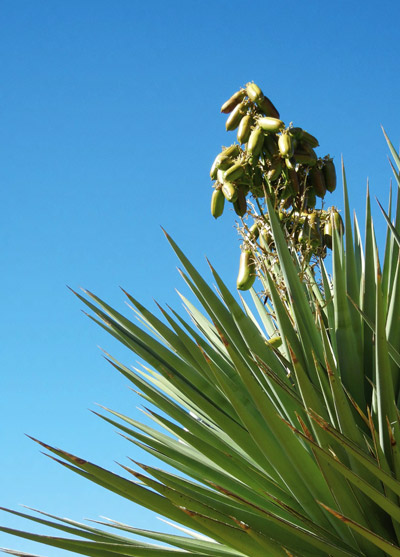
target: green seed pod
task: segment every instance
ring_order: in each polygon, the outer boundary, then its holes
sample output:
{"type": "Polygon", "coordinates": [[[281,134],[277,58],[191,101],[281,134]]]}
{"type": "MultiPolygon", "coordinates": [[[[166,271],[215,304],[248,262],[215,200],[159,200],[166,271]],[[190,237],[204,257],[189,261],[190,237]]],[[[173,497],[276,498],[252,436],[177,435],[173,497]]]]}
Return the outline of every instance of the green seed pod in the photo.
{"type": "Polygon", "coordinates": [[[244,168],[240,163],[236,163],[227,170],[225,171],[224,176],[224,181],[231,182],[233,182],[240,178],[244,173],[244,168]]]}
{"type": "Polygon", "coordinates": [[[249,175],[244,174],[243,175],[236,179],[235,182],[236,184],[241,186],[248,190],[249,188],[253,183],[252,179],[248,176],[249,175]]]}
{"type": "Polygon", "coordinates": [[[233,163],[233,158],[228,155],[226,155],[223,153],[219,154],[214,162],[216,169],[221,171],[226,170],[235,163],[233,163]]]}
{"type": "Polygon", "coordinates": [[[283,129],[285,126],[283,122],[280,119],[271,117],[258,118],[257,123],[264,131],[271,132],[277,132],[283,129]]]}
{"type": "Polygon", "coordinates": [[[246,94],[246,90],[242,89],[241,90],[237,92],[224,103],[221,108],[221,113],[229,114],[244,98],[246,94]]]}
{"type": "Polygon", "coordinates": [[[344,224],[341,216],[335,209],[331,209],[331,216],[333,227],[334,230],[338,230],[341,235],[345,234],[344,233],[344,224]]]}
{"type": "Polygon", "coordinates": [[[238,192],[237,194],[237,189],[232,183],[228,182],[222,185],[222,192],[226,199],[230,202],[235,202],[237,198],[238,192]]]}
{"type": "Polygon", "coordinates": [[[324,198],[326,191],[324,176],[322,170],[315,166],[309,171],[310,182],[314,192],[316,196],[321,197],[319,198],[324,198]]]}
{"type": "Polygon", "coordinates": [[[312,242],[319,244],[321,243],[321,237],[319,229],[319,221],[317,212],[313,211],[315,212],[310,213],[299,233],[298,238],[299,242],[303,242],[310,246],[312,242]]]}
{"type": "Polygon", "coordinates": [[[269,134],[265,136],[264,141],[264,147],[266,148],[269,153],[271,157],[278,156],[279,154],[279,148],[275,136],[269,134]]]}
{"type": "Polygon", "coordinates": [[[308,223],[311,230],[311,234],[315,236],[319,236],[319,216],[317,211],[313,211],[308,217],[308,223]]]}
{"type": "Polygon", "coordinates": [[[307,154],[296,152],[294,154],[294,159],[296,163],[305,166],[313,167],[316,165],[317,161],[317,156],[314,151],[313,154],[307,154]]]}
{"type": "Polygon", "coordinates": [[[215,180],[217,177],[217,170],[218,172],[217,162],[218,156],[214,161],[210,170],[210,176],[212,180],[215,180]]]}
{"type": "Polygon", "coordinates": [[[231,131],[237,128],[244,114],[245,110],[245,104],[246,103],[242,102],[241,103],[237,105],[231,113],[226,122],[226,129],[227,131],[231,131]]]}
{"type": "Polygon", "coordinates": [[[266,341],[266,343],[267,345],[273,348],[277,348],[281,346],[282,344],[282,340],[280,336],[275,336],[266,341]]]}
{"type": "Polygon", "coordinates": [[[317,211],[313,211],[310,216],[309,221],[311,233],[310,236],[311,240],[315,241],[314,246],[320,246],[322,242],[322,238],[320,224],[320,220],[319,215],[317,211]]]}
{"type": "Polygon", "coordinates": [[[234,210],[237,215],[241,218],[246,214],[247,207],[245,208],[238,198],[233,204],[234,210]]]}
{"type": "Polygon", "coordinates": [[[240,153],[240,147],[238,144],[234,144],[224,149],[221,154],[225,156],[229,156],[229,157],[233,158],[237,157],[240,153]]]}
{"type": "Polygon", "coordinates": [[[330,249],[332,249],[332,226],[331,222],[326,222],[324,226],[323,236],[324,242],[324,244],[330,249]]]}
{"type": "Polygon", "coordinates": [[[294,211],[292,214],[293,217],[296,223],[297,224],[302,225],[306,222],[308,218],[308,214],[307,212],[303,212],[299,213],[298,211],[294,211]]]}
{"type": "Polygon", "coordinates": [[[255,166],[252,170],[252,174],[251,176],[252,180],[252,184],[250,186],[250,190],[252,194],[256,197],[263,198],[265,194],[264,189],[263,175],[260,167],[259,166],[255,166]]]}
{"type": "Polygon", "coordinates": [[[278,160],[272,164],[266,174],[267,178],[270,182],[273,182],[277,180],[280,176],[282,172],[282,164],[280,160],[278,160]]]}
{"type": "Polygon", "coordinates": [[[302,132],[301,137],[302,141],[306,142],[313,148],[315,148],[319,146],[319,142],[318,141],[315,137],[304,130],[302,130],[302,132]]]}
{"type": "Polygon", "coordinates": [[[267,228],[263,227],[260,232],[261,245],[266,249],[268,249],[271,244],[274,241],[270,232],[267,228]]]}
{"type": "Polygon", "coordinates": [[[234,159],[240,154],[240,149],[239,145],[235,144],[223,150],[216,158],[213,164],[210,172],[210,176],[212,177],[211,171],[215,174],[215,168],[221,170],[226,170],[231,167],[234,163],[234,159]]]}
{"type": "Polygon", "coordinates": [[[270,232],[267,228],[263,227],[260,232],[260,240],[261,246],[265,249],[269,249],[269,248],[273,242],[273,238],[270,232]]]}
{"type": "Polygon", "coordinates": [[[251,131],[252,122],[252,118],[251,115],[245,115],[241,120],[239,126],[237,134],[237,138],[239,142],[239,143],[243,144],[248,142],[251,131]]]}
{"type": "Polygon", "coordinates": [[[249,237],[255,240],[259,237],[259,228],[257,222],[256,222],[250,227],[249,232],[249,237]]]}
{"type": "Polygon", "coordinates": [[[214,190],[212,195],[211,202],[211,212],[212,216],[216,219],[222,215],[224,209],[225,197],[220,188],[214,190]]]}
{"type": "MultiPolygon", "coordinates": [[[[300,188],[298,176],[296,171],[292,169],[289,169],[288,172],[289,179],[290,181],[290,185],[293,191],[296,195],[300,192],[300,188]]],[[[284,160],[288,160],[290,159],[286,159],[284,160]]]]}
{"type": "Polygon", "coordinates": [[[263,97],[263,94],[260,88],[254,83],[251,83],[251,82],[246,84],[246,90],[247,94],[251,101],[255,102],[263,97]]]}
{"type": "Polygon", "coordinates": [[[307,235],[304,230],[304,228],[303,228],[299,230],[297,237],[297,242],[303,244],[301,243],[305,243],[307,240],[307,235]]]}
{"type": "Polygon", "coordinates": [[[289,129],[288,132],[294,138],[298,141],[300,141],[302,136],[303,132],[302,128],[298,127],[293,127],[289,129]]]}
{"type": "Polygon", "coordinates": [[[291,158],[287,158],[283,159],[285,160],[286,167],[290,170],[295,171],[296,167],[296,161],[294,157],[289,157],[291,158]]]}
{"type": "Polygon", "coordinates": [[[246,196],[245,192],[241,187],[237,188],[237,199],[233,202],[235,212],[239,217],[243,217],[246,213],[247,211],[247,207],[246,196]]]}
{"type": "Polygon", "coordinates": [[[247,146],[247,151],[250,156],[257,157],[260,153],[263,145],[264,139],[264,134],[262,128],[257,127],[252,130],[249,138],[247,146]]]}
{"type": "Polygon", "coordinates": [[[316,196],[314,192],[310,190],[308,190],[306,196],[306,204],[307,208],[311,209],[315,207],[316,203],[316,196]]]}
{"type": "Polygon", "coordinates": [[[325,180],[325,183],[327,191],[332,192],[336,189],[336,173],[335,166],[332,159],[326,161],[323,167],[323,172],[325,180]]]}
{"type": "Polygon", "coordinates": [[[267,117],[271,117],[279,119],[280,115],[278,111],[268,97],[264,96],[262,96],[256,100],[256,103],[259,108],[267,117]]]}
{"type": "Polygon", "coordinates": [[[249,186],[238,183],[234,184],[236,185],[239,191],[243,191],[244,196],[246,197],[250,190],[249,186]]]}
{"type": "Polygon", "coordinates": [[[262,185],[263,180],[262,173],[261,169],[258,166],[254,168],[253,178],[253,182],[256,187],[261,187],[262,185]]]}
{"type": "Polygon", "coordinates": [[[293,148],[292,139],[289,133],[282,133],[279,137],[278,141],[278,145],[281,157],[285,157],[290,158],[293,154],[293,148]]]}
{"type": "Polygon", "coordinates": [[[237,288],[242,291],[250,289],[254,283],[256,276],[255,272],[256,270],[251,250],[243,250],[240,257],[239,270],[237,280],[237,288]]]}
{"type": "Polygon", "coordinates": [[[218,168],[217,175],[217,179],[220,184],[223,184],[224,182],[224,176],[225,172],[223,170],[219,169],[218,168]]]}
{"type": "Polygon", "coordinates": [[[296,140],[297,144],[297,145],[295,149],[296,153],[306,154],[314,157],[317,158],[317,156],[315,152],[311,146],[306,142],[301,140],[296,140]]]}

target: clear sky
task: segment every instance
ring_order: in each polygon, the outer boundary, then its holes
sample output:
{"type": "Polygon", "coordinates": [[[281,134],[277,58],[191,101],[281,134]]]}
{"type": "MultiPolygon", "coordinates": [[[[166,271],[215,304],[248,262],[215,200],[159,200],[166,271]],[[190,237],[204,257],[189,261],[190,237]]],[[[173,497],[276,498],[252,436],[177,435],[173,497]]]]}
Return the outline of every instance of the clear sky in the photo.
{"type": "MultiPolygon", "coordinates": [[[[363,222],[366,179],[370,180],[371,193],[386,204],[391,173],[381,123],[397,147],[400,143],[399,3],[390,0],[354,2],[238,0],[146,2],[131,0],[0,0],[0,105],[1,269],[0,374],[1,506],[16,508],[19,503],[78,520],[104,515],[142,528],[157,529],[163,525],[149,513],[85,482],[44,457],[24,432],[116,471],[115,461],[127,463],[126,456],[147,462],[151,461],[88,411],[100,403],[140,419],[140,400],[102,358],[97,344],[131,366],[136,357],[124,350],[81,313],[82,305],[66,288],[84,286],[125,312],[120,285],[153,309],[153,299],[180,308],[174,288],[186,290],[175,268],[176,261],[159,228],[162,224],[200,269],[208,274],[204,256],[208,256],[225,279],[234,289],[239,253],[232,210],[215,222],[209,211],[211,188],[208,169],[221,147],[234,141],[235,135],[225,133],[225,118],[218,112],[222,103],[244,83],[253,79],[277,105],[285,122],[302,126],[319,138],[321,156],[330,153],[338,164],[343,153],[348,174],[351,202],[363,222]]],[[[51,557],[62,553],[0,534],[0,546],[16,548],[51,557]]],[[[0,523],[38,531],[36,527],[1,513],[0,523]]],[[[383,219],[374,208],[378,238],[384,237],[383,219]]],[[[342,208],[341,189],[330,197],[332,203],[342,208]]]]}

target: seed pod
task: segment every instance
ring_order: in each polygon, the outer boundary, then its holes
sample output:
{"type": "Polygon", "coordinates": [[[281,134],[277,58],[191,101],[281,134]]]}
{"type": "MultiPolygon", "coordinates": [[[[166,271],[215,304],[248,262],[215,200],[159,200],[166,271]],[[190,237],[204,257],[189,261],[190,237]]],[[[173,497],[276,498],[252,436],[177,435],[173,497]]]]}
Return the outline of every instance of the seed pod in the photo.
{"type": "Polygon", "coordinates": [[[250,186],[250,190],[252,194],[256,197],[263,198],[265,194],[264,189],[263,175],[261,170],[259,166],[255,166],[252,170],[252,183],[250,186]]]}
{"type": "Polygon", "coordinates": [[[267,345],[273,348],[277,348],[281,346],[282,344],[282,340],[280,336],[275,336],[273,337],[272,337],[268,340],[266,342],[267,345]]]}
{"type": "Polygon", "coordinates": [[[269,134],[265,136],[264,142],[264,146],[268,151],[271,156],[271,157],[279,155],[279,149],[278,144],[275,137],[269,134]]]}
{"type": "Polygon", "coordinates": [[[212,195],[211,202],[211,212],[212,216],[216,219],[222,215],[224,208],[225,199],[224,195],[221,190],[221,188],[219,188],[214,190],[212,195]]]}
{"type": "Polygon", "coordinates": [[[226,170],[235,163],[233,161],[240,153],[240,149],[239,145],[235,144],[223,150],[216,158],[213,164],[210,172],[210,176],[212,177],[211,171],[215,174],[215,169],[226,170]]]}
{"type": "Polygon", "coordinates": [[[252,119],[251,115],[245,115],[241,120],[239,126],[237,134],[237,138],[240,144],[248,143],[247,142],[251,133],[252,119]]]}
{"type": "Polygon", "coordinates": [[[251,250],[243,250],[240,257],[239,270],[237,280],[237,288],[242,291],[250,289],[254,282],[256,277],[255,273],[256,269],[251,250]]]}
{"type": "Polygon", "coordinates": [[[271,132],[277,132],[283,129],[285,126],[283,122],[280,119],[271,117],[258,118],[257,123],[264,131],[271,132]]]}
{"type": "Polygon", "coordinates": [[[331,222],[326,222],[324,226],[324,235],[323,233],[324,244],[330,249],[332,249],[332,226],[331,222]]]}
{"type": "MultiPolygon", "coordinates": [[[[298,176],[296,171],[292,169],[289,169],[288,172],[291,188],[296,195],[300,192],[300,188],[298,176]]],[[[289,159],[284,159],[287,160],[289,159]]]]}
{"type": "Polygon", "coordinates": [[[298,127],[293,127],[289,129],[288,132],[294,138],[298,141],[300,141],[302,136],[303,132],[302,128],[298,127]]]}
{"type": "Polygon", "coordinates": [[[319,146],[319,143],[317,139],[312,135],[306,131],[304,130],[302,130],[301,139],[306,142],[313,148],[315,148],[319,146]]]}
{"type": "Polygon", "coordinates": [[[270,232],[267,228],[263,227],[260,232],[260,238],[262,247],[266,248],[267,250],[272,243],[273,243],[273,238],[270,232]]]}
{"type": "Polygon", "coordinates": [[[338,230],[341,235],[345,234],[344,233],[344,224],[341,216],[335,209],[331,209],[331,216],[333,227],[334,230],[338,230]]]}
{"type": "Polygon", "coordinates": [[[322,170],[315,166],[310,170],[309,176],[311,185],[316,196],[321,197],[319,198],[324,198],[326,191],[324,176],[322,170]]]}
{"type": "Polygon", "coordinates": [[[303,244],[301,243],[305,243],[307,240],[307,235],[304,230],[304,228],[301,228],[298,233],[297,238],[297,242],[303,244]]]}
{"type": "Polygon", "coordinates": [[[264,96],[263,96],[256,100],[257,105],[264,114],[268,117],[273,117],[279,119],[280,115],[278,111],[268,97],[264,96]]]}
{"type": "Polygon", "coordinates": [[[261,169],[258,166],[254,168],[253,178],[253,182],[256,187],[261,187],[262,185],[263,180],[262,173],[261,169]]]}
{"type": "Polygon", "coordinates": [[[306,204],[307,208],[311,209],[315,207],[316,203],[316,196],[314,192],[310,190],[308,190],[306,196],[306,204]]]}
{"type": "Polygon", "coordinates": [[[259,237],[259,228],[257,222],[256,222],[250,227],[249,232],[249,237],[255,240],[259,237]]]}
{"type": "Polygon", "coordinates": [[[223,184],[224,182],[224,176],[225,172],[223,170],[219,169],[218,168],[217,175],[217,179],[220,184],[223,184]]]}
{"type": "Polygon", "coordinates": [[[224,181],[231,182],[233,182],[240,178],[244,173],[244,168],[240,163],[236,163],[227,170],[225,171],[224,176],[224,181]]]}
{"type": "Polygon", "coordinates": [[[251,83],[251,82],[246,84],[246,90],[247,94],[251,101],[255,102],[263,97],[263,94],[260,88],[254,83],[251,83]]]}
{"type": "Polygon", "coordinates": [[[222,185],[222,192],[226,199],[230,202],[235,202],[237,198],[237,189],[232,183],[228,182],[222,185]]]}
{"type": "Polygon", "coordinates": [[[282,133],[279,137],[278,141],[278,145],[280,153],[281,156],[290,158],[293,154],[293,148],[292,139],[289,133],[282,133]]]}
{"type": "Polygon", "coordinates": [[[233,202],[235,212],[239,217],[243,217],[246,213],[247,212],[247,208],[246,195],[243,189],[239,187],[238,189],[237,187],[237,199],[233,202]]]}
{"type": "Polygon", "coordinates": [[[262,128],[257,127],[252,130],[249,138],[247,146],[247,151],[250,156],[256,157],[260,154],[263,144],[264,138],[264,134],[262,128]]]}
{"type": "Polygon", "coordinates": [[[278,179],[282,172],[282,164],[280,160],[275,161],[277,162],[272,163],[272,164],[266,174],[267,178],[270,182],[274,182],[278,179]]]}
{"type": "MultiPolygon", "coordinates": [[[[224,155],[226,154],[222,153],[217,156],[217,157],[214,162],[212,169],[213,169],[215,163],[215,168],[222,171],[228,169],[233,163],[233,158],[228,155],[224,155]]],[[[211,176],[211,171],[210,174],[211,176]]]]}
{"type": "Polygon", "coordinates": [[[286,167],[290,170],[295,171],[296,167],[296,161],[294,157],[289,157],[291,158],[287,158],[283,159],[285,160],[286,167]]]}
{"type": "Polygon", "coordinates": [[[237,157],[240,153],[240,147],[238,144],[234,144],[224,149],[221,154],[225,156],[229,156],[229,157],[233,158],[237,157]]]}
{"type": "Polygon", "coordinates": [[[244,114],[245,110],[245,104],[246,103],[242,102],[241,103],[237,105],[231,113],[226,122],[226,129],[227,131],[231,131],[237,128],[244,114]]]}
{"type": "Polygon", "coordinates": [[[315,238],[315,237],[319,237],[320,233],[319,232],[319,216],[317,211],[313,211],[310,215],[309,213],[308,222],[308,224],[311,231],[311,236],[315,238]]]}
{"type": "Polygon", "coordinates": [[[221,113],[229,114],[244,98],[246,94],[246,90],[242,89],[241,90],[237,92],[224,103],[221,108],[221,113]]]}
{"type": "Polygon", "coordinates": [[[247,175],[246,174],[242,174],[240,177],[235,180],[235,183],[248,190],[249,188],[253,183],[252,179],[247,175]]]}
{"type": "Polygon", "coordinates": [[[296,163],[305,166],[313,167],[316,165],[317,161],[317,156],[314,151],[313,154],[307,154],[296,152],[294,154],[294,159],[296,163]]]}
{"type": "Polygon", "coordinates": [[[302,225],[306,222],[308,217],[308,213],[303,211],[299,213],[298,211],[294,211],[292,214],[293,217],[296,224],[301,225],[302,225]]]}
{"type": "Polygon", "coordinates": [[[273,239],[270,231],[264,226],[265,227],[262,227],[260,231],[260,235],[261,245],[267,249],[273,241],[273,239]]]}
{"type": "Polygon", "coordinates": [[[317,158],[317,156],[311,145],[304,141],[300,140],[296,140],[297,144],[296,148],[295,149],[296,153],[307,154],[316,158],[317,158]]]}
{"type": "Polygon", "coordinates": [[[218,172],[217,162],[218,156],[214,161],[210,170],[210,176],[212,180],[215,180],[217,177],[217,170],[218,172]]]}
{"type": "Polygon", "coordinates": [[[299,233],[298,238],[299,242],[305,243],[310,247],[312,242],[316,242],[315,243],[320,245],[321,239],[318,223],[318,215],[316,211],[312,211],[314,212],[310,213],[299,233]]]}
{"type": "Polygon", "coordinates": [[[332,159],[326,161],[323,167],[323,172],[325,180],[325,183],[327,191],[332,192],[336,189],[336,173],[335,166],[332,159]]]}

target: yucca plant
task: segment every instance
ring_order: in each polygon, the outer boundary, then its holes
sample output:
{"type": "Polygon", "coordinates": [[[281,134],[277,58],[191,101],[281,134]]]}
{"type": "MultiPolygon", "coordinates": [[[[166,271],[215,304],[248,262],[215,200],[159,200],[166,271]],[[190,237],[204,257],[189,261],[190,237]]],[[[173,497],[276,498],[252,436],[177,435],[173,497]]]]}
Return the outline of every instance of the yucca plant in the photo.
{"type": "MultiPolygon", "coordinates": [[[[369,196],[367,202],[365,239],[363,243],[356,218],[352,228],[345,175],[343,171],[345,236],[334,226],[331,277],[323,261],[305,267],[285,234],[269,198],[266,202],[275,250],[273,257],[264,259],[258,271],[266,301],[251,290],[251,300],[239,301],[210,264],[216,290],[203,279],[170,236],[166,235],[183,267],[181,275],[197,299],[200,310],[181,294],[189,320],[172,310],[160,309],[163,318],[157,317],[126,292],[140,324],[131,321],[90,292],[75,295],[90,308],[92,319],[150,365],[133,370],[108,355],[109,362],[139,390],[157,427],[152,428],[112,410],[100,417],[118,428],[128,440],[177,470],[177,474],[136,462],[125,466],[121,476],[69,453],[38,441],[64,467],[111,491],[175,522],[182,533],[174,535],[138,529],[118,522],[100,522],[107,530],[43,513],[36,515],[10,510],[6,511],[73,536],[69,538],[44,536],[3,527],[1,531],[80,554],[96,557],[190,555],[199,557],[368,556],[400,555],[400,437],[398,404],[400,391],[400,200],[395,211],[382,211],[388,225],[385,253],[381,265],[374,235],[369,196]],[[154,542],[137,541],[137,535],[154,542]]],[[[399,187],[400,159],[388,140],[398,170],[393,170],[399,187]]],[[[5,549],[16,556],[29,554],[5,549]]]]}

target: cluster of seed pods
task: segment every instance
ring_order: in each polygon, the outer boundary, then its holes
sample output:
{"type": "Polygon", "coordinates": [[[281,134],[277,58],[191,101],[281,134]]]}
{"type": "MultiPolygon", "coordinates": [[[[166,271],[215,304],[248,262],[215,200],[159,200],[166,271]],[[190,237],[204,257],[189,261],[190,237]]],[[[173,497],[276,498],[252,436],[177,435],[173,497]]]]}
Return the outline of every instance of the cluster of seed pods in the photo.
{"type": "Polygon", "coordinates": [[[222,149],[213,162],[210,172],[214,190],[211,201],[211,213],[216,218],[222,215],[226,201],[231,203],[236,214],[242,219],[253,218],[254,222],[251,227],[245,227],[241,230],[245,243],[242,250],[237,287],[243,290],[251,287],[255,277],[251,248],[245,245],[250,236],[245,231],[257,229],[264,237],[260,249],[274,249],[268,225],[268,216],[261,219],[260,212],[253,211],[255,202],[263,215],[265,208],[265,198],[269,198],[278,214],[283,228],[299,252],[321,256],[326,255],[326,248],[331,248],[331,214],[340,217],[336,210],[325,211],[316,209],[317,199],[323,200],[327,192],[333,192],[336,187],[336,170],[331,156],[318,157],[315,150],[319,145],[318,140],[306,130],[292,125],[286,126],[276,108],[255,83],[248,83],[223,104],[221,112],[229,115],[226,122],[226,131],[237,131],[237,142],[222,149]]]}

